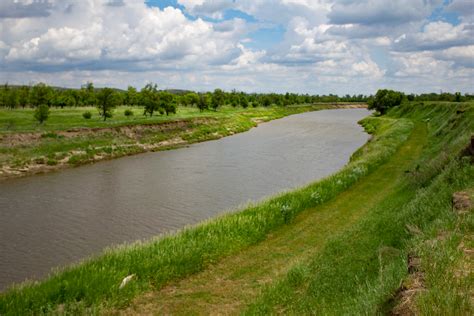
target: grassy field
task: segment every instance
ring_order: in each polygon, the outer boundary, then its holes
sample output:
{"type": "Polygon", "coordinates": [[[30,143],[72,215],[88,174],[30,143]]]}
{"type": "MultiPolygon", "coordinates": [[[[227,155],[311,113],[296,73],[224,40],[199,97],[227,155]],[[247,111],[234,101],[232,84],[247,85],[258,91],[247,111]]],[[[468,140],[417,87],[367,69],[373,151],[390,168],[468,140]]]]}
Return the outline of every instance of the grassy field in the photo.
{"type": "Polygon", "coordinates": [[[295,107],[241,108],[224,107],[216,111],[207,111],[201,112],[195,108],[180,107],[175,115],[158,115],[151,117],[143,117],[141,108],[132,108],[135,114],[128,118],[124,115],[125,107],[119,107],[114,117],[104,122],[98,115],[94,115],[91,119],[87,120],[82,117],[82,113],[89,111],[96,114],[96,108],[78,108],[52,109],[50,117],[45,124],[40,125],[33,119],[33,109],[0,109],[0,179],[49,171],[143,152],[169,149],[193,143],[222,137],[245,131],[255,126],[260,122],[266,121],[297,113],[322,109],[331,107],[327,105],[308,106],[303,105],[295,107]]]}
{"type": "Polygon", "coordinates": [[[16,287],[0,295],[0,315],[82,313],[128,314],[143,313],[170,314],[206,314],[218,312],[233,314],[382,314],[394,312],[407,312],[429,315],[473,314],[472,295],[473,288],[472,269],[473,224],[472,210],[454,211],[451,202],[453,193],[462,190],[472,193],[474,186],[474,168],[471,157],[462,157],[461,153],[468,144],[474,129],[474,104],[430,103],[424,104],[410,103],[394,109],[387,116],[366,118],[361,123],[374,137],[353,155],[349,164],[332,176],[295,191],[285,193],[236,213],[225,215],[172,235],[147,242],[110,250],[101,256],[52,275],[45,281],[16,287]],[[120,290],[123,277],[134,275],[131,282],[120,290]]]}
{"type": "Polygon", "coordinates": [[[0,110],[0,133],[42,132],[42,133],[68,130],[82,128],[104,128],[124,126],[130,125],[153,124],[175,120],[189,119],[202,117],[225,118],[231,117],[239,113],[256,113],[256,115],[271,116],[275,115],[278,110],[285,109],[280,107],[265,108],[261,107],[244,109],[240,107],[233,108],[228,106],[220,108],[217,112],[208,110],[201,112],[195,107],[179,107],[176,114],[168,115],[155,115],[151,117],[143,115],[143,107],[136,107],[120,106],[115,109],[114,116],[106,121],[99,117],[97,109],[93,107],[51,108],[51,113],[49,119],[43,124],[39,124],[33,117],[34,109],[28,108],[11,110],[4,108],[0,110]],[[83,119],[82,113],[89,111],[92,115],[92,119],[83,119]],[[123,112],[128,109],[133,110],[134,116],[126,117],[123,112]]]}

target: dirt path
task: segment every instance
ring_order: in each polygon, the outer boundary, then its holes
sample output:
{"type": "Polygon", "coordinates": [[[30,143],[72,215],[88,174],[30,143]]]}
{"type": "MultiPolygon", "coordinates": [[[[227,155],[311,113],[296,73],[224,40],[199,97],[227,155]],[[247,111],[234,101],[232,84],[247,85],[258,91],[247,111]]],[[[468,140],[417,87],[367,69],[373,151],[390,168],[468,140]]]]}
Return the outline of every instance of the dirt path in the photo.
{"type": "Polygon", "coordinates": [[[388,162],[330,202],[313,209],[309,209],[298,216],[293,223],[276,231],[262,242],[227,258],[199,273],[179,281],[171,283],[159,291],[148,293],[136,299],[127,310],[109,312],[105,314],[136,314],[209,315],[236,314],[256,297],[264,285],[277,280],[297,262],[306,260],[324,246],[328,237],[345,229],[357,222],[368,210],[392,193],[394,189],[404,177],[404,173],[421,153],[426,137],[426,127],[418,125],[408,140],[388,162]]]}

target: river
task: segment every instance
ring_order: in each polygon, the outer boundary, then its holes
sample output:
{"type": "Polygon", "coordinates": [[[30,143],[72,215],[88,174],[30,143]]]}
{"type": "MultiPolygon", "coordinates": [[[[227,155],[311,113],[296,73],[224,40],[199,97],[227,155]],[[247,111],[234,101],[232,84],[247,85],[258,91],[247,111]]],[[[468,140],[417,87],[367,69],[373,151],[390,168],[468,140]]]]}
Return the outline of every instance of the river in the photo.
{"type": "Polygon", "coordinates": [[[367,141],[368,136],[356,122],[371,113],[364,109],[346,109],[342,110],[326,110],[295,115],[262,124],[247,132],[174,150],[142,154],[65,170],[59,172],[0,182],[0,290],[15,282],[43,277],[54,267],[76,262],[81,259],[100,252],[104,247],[146,238],[178,229],[239,207],[250,201],[256,201],[270,195],[306,184],[335,172],[347,163],[350,155],[367,141]]]}

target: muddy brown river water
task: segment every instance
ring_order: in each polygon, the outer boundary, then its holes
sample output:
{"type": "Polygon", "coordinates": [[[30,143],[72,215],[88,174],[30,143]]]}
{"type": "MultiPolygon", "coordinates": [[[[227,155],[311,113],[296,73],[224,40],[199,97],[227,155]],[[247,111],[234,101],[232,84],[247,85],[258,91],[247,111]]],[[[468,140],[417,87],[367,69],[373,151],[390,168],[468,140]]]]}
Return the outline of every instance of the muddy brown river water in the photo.
{"type": "Polygon", "coordinates": [[[0,290],[4,289],[13,282],[20,282],[28,278],[40,278],[45,276],[51,268],[75,262],[83,258],[99,253],[104,247],[147,238],[178,229],[239,207],[250,201],[256,201],[276,193],[303,185],[333,173],[346,164],[351,154],[368,140],[368,136],[356,122],[371,113],[364,109],[345,109],[312,112],[295,115],[263,124],[247,132],[218,140],[206,142],[175,150],[142,154],[48,174],[0,182],[0,290]]]}

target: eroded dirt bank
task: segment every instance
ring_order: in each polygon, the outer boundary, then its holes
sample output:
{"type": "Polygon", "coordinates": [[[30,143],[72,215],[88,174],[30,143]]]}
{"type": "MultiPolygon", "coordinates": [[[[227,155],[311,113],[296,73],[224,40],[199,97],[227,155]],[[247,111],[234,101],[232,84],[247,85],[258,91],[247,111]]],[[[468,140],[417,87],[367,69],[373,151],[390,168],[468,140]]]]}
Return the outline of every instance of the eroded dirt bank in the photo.
{"type": "Polygon", "coordinates": [[[140,153],[178,148],[197,142],[215,139],[246,131],[259,124],[277,118],[310,110],[331,109],[343,109],[366,108],[366,104],[338,104],[290,111],[282,115],[270,116],[257,116],[244,112],[235,117],[227,118],[204,117],[169,121],[159,123],[100,128],[73,128],[66,130],[50,132],[0,133],[0,146],[5,153],[0,161],[0,180],[54,171],[62,169],[140,153]]]}

